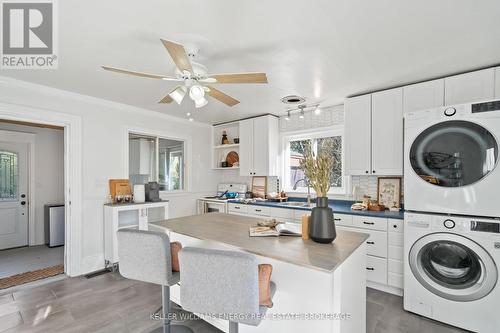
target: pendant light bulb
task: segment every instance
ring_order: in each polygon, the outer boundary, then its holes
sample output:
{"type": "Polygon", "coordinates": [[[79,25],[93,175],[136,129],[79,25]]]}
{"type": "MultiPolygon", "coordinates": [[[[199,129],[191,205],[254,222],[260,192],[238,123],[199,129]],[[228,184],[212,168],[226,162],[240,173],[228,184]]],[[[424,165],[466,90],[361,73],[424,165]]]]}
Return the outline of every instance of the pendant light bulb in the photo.
{"type": "Polygon", "coordinates": [[[315,116],[316,115],[320,115],[321,113],[321,107],[320,109],[319,105],[317,105],[314,111],[315,116]]]}
{"type": "Polygon", "coordinates": [[[290,120],[290,111],[287,111],[287,116],[286,114],[285,120],[288,121],[290,120]]]}

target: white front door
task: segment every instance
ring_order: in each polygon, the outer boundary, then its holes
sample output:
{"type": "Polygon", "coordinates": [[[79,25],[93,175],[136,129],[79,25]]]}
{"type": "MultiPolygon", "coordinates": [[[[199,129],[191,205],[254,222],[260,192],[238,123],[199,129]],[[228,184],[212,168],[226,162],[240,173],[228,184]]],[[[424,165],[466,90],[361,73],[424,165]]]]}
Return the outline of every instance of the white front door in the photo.
{"type": "Polygon", "coordinates": [[[6,142],[0,141],[0,249],[10,248],[28,245],[28,143],[6,142]]]}

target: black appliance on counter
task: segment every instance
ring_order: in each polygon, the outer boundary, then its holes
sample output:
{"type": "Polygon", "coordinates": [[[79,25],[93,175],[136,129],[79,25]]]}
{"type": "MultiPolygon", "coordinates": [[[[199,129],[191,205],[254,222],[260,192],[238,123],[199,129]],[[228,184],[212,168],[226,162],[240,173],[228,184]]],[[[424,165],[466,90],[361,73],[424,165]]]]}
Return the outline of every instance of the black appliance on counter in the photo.
{"type": "Polygon", "coordinates": [[[157,202],[161,201],[159,194],[160,187],[158,183],[156,182],[150,182],[145,184],[145,197],[146,201],[151,202],[157,202]]]}

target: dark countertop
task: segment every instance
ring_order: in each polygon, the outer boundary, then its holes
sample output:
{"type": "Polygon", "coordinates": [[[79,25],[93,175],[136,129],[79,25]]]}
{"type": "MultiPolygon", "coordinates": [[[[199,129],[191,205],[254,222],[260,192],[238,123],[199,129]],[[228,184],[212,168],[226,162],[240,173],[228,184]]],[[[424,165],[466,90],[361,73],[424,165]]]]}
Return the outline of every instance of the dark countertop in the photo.
{"type": "MultiPolygon", "coordinates": [[[[354,201],[342,200],[337,200],[329,199],[329,206],[333,211],[335,213],[353,215],[376,217],[384,218],[399,219],[404,219],[404,211],[403,207],[399,212],[392,212],[387,210],[383,211],[357,211],[350,208],[354,201]]],[[[278,202],[268,201],[257,201],[255,202],[248,203],[248,205],[252,205],[274,207],[285,209],[292,209],[310,211],[313,207],[289,206],[283,205],[278,202]]],[[[306,199],[304,198],[289,197],[289,202],[293,201],[296,202],[306,202],[306,199]]],[[[241,202],[237,200],[230,200],[227,202],[231,203],[246,204],[243,202],[241,202]]]]}
{"type": "Polygon", "coordinates": [[[250,253],[305,267],[330,273],[340,266],[349,256],[365,243],[369,235],[361,232],[354,232],[342,230],[337,230],[337,236],[333,243],[325,244],[316,243],[311,240],[304,240],[300,237],[249,237],[249,226],[254,226],[263,219],[252,217],[218,213],[209,213],[207,214],[188,216],[151,223],[176,233],[203,240],[207,240],[231,246],[250,253]]]}

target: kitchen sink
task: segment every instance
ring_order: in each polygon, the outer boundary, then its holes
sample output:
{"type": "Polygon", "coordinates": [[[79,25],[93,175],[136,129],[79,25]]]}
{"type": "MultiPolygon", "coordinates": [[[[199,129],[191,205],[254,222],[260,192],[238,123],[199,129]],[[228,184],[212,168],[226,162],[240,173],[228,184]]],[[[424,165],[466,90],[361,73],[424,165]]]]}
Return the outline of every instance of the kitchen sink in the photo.
{"type": "Polygon", "coordinates": [[[290,201],[292,202],[284,202],[277,204],[283,206],[300,207],[309,207],[311,208],[315,206],[315,204],[311,203],[311,205],[309,206],[304,202],[290,201]]]}

